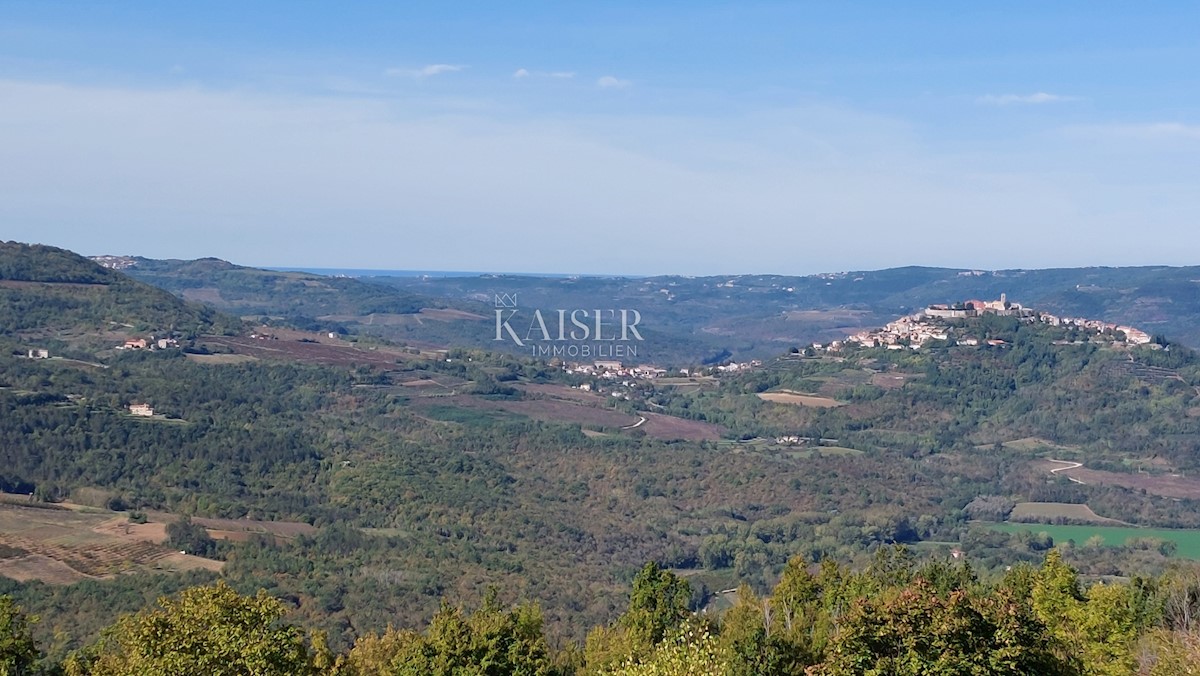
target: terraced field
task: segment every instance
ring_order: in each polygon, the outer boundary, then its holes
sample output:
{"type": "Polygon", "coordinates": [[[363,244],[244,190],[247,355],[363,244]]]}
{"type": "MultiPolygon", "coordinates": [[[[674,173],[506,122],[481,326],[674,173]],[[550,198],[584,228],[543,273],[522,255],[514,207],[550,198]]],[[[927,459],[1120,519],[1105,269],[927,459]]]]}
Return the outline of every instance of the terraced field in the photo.
{"type": "Polygon", "coordinates": [[[195,568],[219,569],[222,563],[178,553],[162,545],[159,537],[145,535],[143,526],[125,525],[126,517],[117,513],[60,508],[32,507],[0,503],[0,561],[0,575],[18,580],[38,579],[51,584],[69,584],[80,580],[103,578],[139,570],[183,570],[195,568]]]}

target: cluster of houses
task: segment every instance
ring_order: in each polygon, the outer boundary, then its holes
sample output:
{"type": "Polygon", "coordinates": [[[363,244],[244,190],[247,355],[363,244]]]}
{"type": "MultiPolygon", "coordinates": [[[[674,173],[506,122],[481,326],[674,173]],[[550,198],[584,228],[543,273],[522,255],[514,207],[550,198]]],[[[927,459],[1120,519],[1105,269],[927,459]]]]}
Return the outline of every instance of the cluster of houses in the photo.
{"type": "Polygon", "coordinates": [[[156,338],[152,336],[148,339],[144,338],[126,340],[122,345],[118,345],[115,349],[122,350],[151,350],[158,349],[162,350],[174,348],[178,348],[179,344],[177,340],[173,338],[156,338]]]}
{"type": "Polygon", "coordinates": [[[1115,334],[1119,332],[1124,334],[1126,343],[1136,345],[1150,344],[1152,338],[1149,334],[1141,330],[1128,326],[1081,318],[1060,318],[1053,315],[1042,313],[1040,317],[1041,321],[1057,326],[1072,326],[1093,331],[1102,334],[1110,333],[1115,334]]]}
{"type": "Polygon", "coordinates": [[[645,365],[627,367],[618,361],[596,361],[590,364],[581,364],[569,363],[563,365],[563,370],[569,373],[614,380],[619,378],[652,379],[667,375],[668,371],[661,368],[645,365]]]}
{"type": "Polygon", "coordinates": [[[991,315],[1017,317],[1030,322],[1040,322],[1056,326],[1072,326],[1110,337],[1114,341],[1134,345],[1151,343],[1150,334],[1132,327],[1082,318],[1063,318],[1047,313],[1039,312],[1010,301],[1002,294],[1000,300],[990,301],[971,300],[952,305],[932,305],[919,313],[901,318],[880,329],[861,332],[848,337],[845,341],[835,341],[827,345],[814,344],[812,348],[833,352],[839,351],[847,344],[865,347],[882,347],[895,350],[918,349],[930,341],[950,341],[963,346],[1004,346],[1004,341],[995,339],[981,340],[964,333],[951,331],[944,320],[961,319],[991,315]]]}
{"type": "Polygon", "coordinates": [[[752,360],[744,363],[735,362],[731,362],[727,364],[721,364],[713,368],[717,373],[734,373],[758,367],[762,365],[761,360],[752,360]]]}

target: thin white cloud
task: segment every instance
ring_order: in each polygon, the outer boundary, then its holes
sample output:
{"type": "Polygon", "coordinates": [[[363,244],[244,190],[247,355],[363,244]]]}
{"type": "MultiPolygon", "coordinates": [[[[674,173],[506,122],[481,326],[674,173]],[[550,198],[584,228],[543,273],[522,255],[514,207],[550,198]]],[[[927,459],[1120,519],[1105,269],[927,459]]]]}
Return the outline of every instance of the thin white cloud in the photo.
{"type": "Polygon", "coordinates": [[[450,64],[431,64],[420,68],[414,69],[392,68],[385,70],[384,74],[391,77],[409,77],[421,79],[447,73],[463,71],[467,66],[450,64]]]}
{"type": "Polygon", "coordinates": [[[608,75],[599,78],[596,83],[598,87],[606,89],[615,89],[628,87],[631,83],[627,80],[620,79],[614,76],[608,75]]]}
{"type": "Polygon", "coordinates": [[[1043,92],[1038,92],[1028,95],[1009,94],[980,96],[976,99],[976,103],[991,105],[1018,105],[1041,104],[1076,101],[1079,97],[1059,95],[1043,92]]]}
{"type": "Polygon", "coordinates": [[[568,71],[531,71],[524,68],[520,68],[513,73],[512,77],[516,79],[521,79],[533,77],[557,79],[570,79],[575,77],[576,73],[568,71]]]}

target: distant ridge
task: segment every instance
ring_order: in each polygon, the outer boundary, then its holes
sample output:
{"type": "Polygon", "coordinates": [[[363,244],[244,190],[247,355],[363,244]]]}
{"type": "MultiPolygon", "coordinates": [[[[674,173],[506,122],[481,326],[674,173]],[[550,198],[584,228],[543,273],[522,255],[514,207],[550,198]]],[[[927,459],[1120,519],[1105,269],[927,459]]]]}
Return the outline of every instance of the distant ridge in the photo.
{"type": "Polygon", "coordinates": [[[336,276],[357,278],[372,277],[425,277],[444,278],[467,277],[523,277],[552,279],[575,278],[598,278],[617,279],[621,278],[636,279],[640,276],[593,274],[497,272],[470,271],[418,270],[335,268],[278,267],[265,267],[261,269],[282,272],[301,272],[327,276],[336,276]]]}

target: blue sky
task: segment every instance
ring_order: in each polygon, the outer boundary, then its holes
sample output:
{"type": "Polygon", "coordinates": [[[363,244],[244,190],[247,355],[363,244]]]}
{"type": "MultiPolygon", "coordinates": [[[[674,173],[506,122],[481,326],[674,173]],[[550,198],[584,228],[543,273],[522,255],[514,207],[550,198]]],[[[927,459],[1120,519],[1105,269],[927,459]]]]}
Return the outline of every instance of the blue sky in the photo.
{"type": "Polygon", "coordinates": [[[983,268],[1200,263],[1200,40],[1200,5],[1193,3],[782,3],[257,3],[15,2],[0,2],[0,238],[48,242],[83,252],[190,258],[212,255],[252,265],[646,274],[805,273],[914,264],[983,268]]]}

